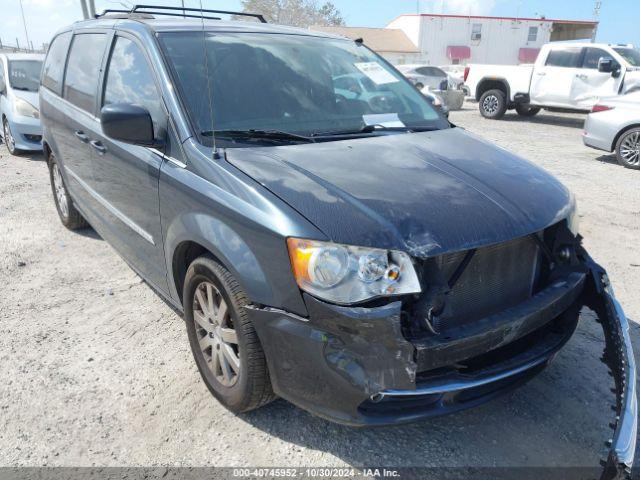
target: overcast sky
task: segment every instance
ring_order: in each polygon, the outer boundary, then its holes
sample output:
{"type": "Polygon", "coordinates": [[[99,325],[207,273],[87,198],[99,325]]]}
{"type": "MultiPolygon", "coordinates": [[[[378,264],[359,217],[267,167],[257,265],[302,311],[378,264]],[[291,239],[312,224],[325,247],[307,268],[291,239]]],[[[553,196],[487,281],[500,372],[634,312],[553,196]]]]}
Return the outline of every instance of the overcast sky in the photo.
{"type": "MultiPolygon", "coordinates": [[[[415,0],[332,0],[342,13],[349,26],[383,27],[394,18],[403,13],[416,13],[418,2],[422,12],[509,16],[544,16],[557,19],[592,20],[596,0],[423,0],[419,2],[415,0]]],[[[29,38],[36,47],[48,41],[54,32],[60,28],[82,18],[80,0],[22,0],[29,38]]],[[[598,41],[610,43],[633,43],[640,46],[640,29],[637,22],[640,17],[640,0],[601,0],[600,23],[598,41]]],[[[19,0],[0,0],[0,39],[5,43],[15,44],[17,38],[22,46],[26,38],[21,18],[19,0]]],[[[240,0],[201,0],[204,8],[240,9],[240,0]]],[[[123,8],[119,1],[112,0],[96,0],[97,11],[107,8],[123,8]]],[[[180,0],[145,0],[136,3],[150,3],[168,5],[180,5],[180,0]]],[[[185,6],[196,7],[200,5],[200,0],[185,0],[185,6]]],[[[135,2],[122,0],[130,4],[135,2]]]]}

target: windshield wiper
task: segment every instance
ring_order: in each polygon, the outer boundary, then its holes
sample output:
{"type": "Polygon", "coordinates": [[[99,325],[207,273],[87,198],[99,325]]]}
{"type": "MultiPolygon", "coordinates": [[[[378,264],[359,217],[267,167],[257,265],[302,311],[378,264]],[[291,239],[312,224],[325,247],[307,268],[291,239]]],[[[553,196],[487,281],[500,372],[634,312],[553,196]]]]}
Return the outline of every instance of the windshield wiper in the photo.
{"type": "Polygon", "coordinates": [[[434,127],[417,127],[405,126],[401,127],[397,126],[386,126],[378,124],[369,124],[371,125],[366,125],[359,129],[352,130],[338,131],[316,132],[310,135],[314,138],[336,136],[357,136],[357,135],[374,133],[378,131],[388,132],[389,131],[412,133],[438,130],[440,128],[434,127]]]}
{"type": "Polygon", "coordinates": [[[285,141],[290,141],[310,143],[316,142],[313,138],[284,131],[276,130],[260,130],[250,129],[248,130],[224,130],[204,131],[200,132],[202,136],[210,137],[212,136],[225,138],[251,140],[253,139],[262,140],[285,141]]]}
{"type": "Polygon", "coordinates": [[[387,127],[382,125],[376,124],[366,125],[361,128],[352,130],[338,131],[316,132],[311,134],[311,137],[316,138],[316,137],[339,136],[350,136],[362,134],[366,134],[373,133],[377,131],[392,131],[409,132],[413,130],[407,127],[387,127]]]}
{"type": "Polygon", "coordinates": [[[15,90],[26,91],[36,91],[31,89],[27,87],[17,86],[13,86],[11,87],[15,90]]]}

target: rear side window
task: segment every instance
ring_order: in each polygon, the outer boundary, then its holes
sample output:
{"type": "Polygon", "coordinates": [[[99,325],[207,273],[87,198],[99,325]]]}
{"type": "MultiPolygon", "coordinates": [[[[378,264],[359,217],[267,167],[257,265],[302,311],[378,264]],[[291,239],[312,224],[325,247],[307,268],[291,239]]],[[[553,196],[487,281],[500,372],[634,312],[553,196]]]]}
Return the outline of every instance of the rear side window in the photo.
{"type": "Polygon", "coordinates": [[[563,67],[568,68],[579,68],[581,49],[579,48],[570,48],[566,49],[558,49],[550,51],[546,61],[547,66],[563,67]]]}
{"type": "Polygon", "coordinates": [[[42,85],[47,88],[60,95],[62,92],[62,85],[65,62],[69,45],[71,38],[71,32],[65,32],[56,37],[53,41],[50,47],[44,64],[42,76],[42,85]]]}
{"type": "Polygon", "coordinates": [[[64,98],[78,107],[93,114],[102,58],[108,35],[100,33],[89,33],[87,34],[75,34],[68,59],[64,85],[64,98]]]}
{"type": "Polygon", "coordinates": [[[147,108],[152,116],[155,132],[159,134],[159,127],[163,127],[164,121],[164,115],[158,91],[155,83],[153,74],[142,51],[133,41],[123,37],[117,37],[107,71],[103,105],[118,103],[127,103],[139,105],[147,108]]]}

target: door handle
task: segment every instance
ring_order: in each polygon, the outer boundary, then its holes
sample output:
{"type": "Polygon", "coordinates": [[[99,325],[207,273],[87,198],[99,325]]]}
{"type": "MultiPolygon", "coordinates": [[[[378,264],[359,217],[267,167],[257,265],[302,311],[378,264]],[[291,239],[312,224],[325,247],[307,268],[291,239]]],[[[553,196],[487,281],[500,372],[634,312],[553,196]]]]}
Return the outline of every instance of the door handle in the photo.
{"type": "Polygon", "coordinates": [[[576,74],[576,77],[580,79],[585,80],[587,79],[587,75],[585,74],[576,74]]]}
{"type": "Polygon", "coordinates": [[[547,74],[544,72],[537,72],[536,75],[540,76],[544,76],[547,74]]]}
{"type": "Polygon", "coordinates": [[[94,140],[90,142],[90,145],[96,150],[99,155],[103,155],[106,151],[107,150],[105,146],[99,141],[94,140]]]}
{"type": "Polygon", "coordinates": [[[87,135],[85,135],[83,131],[79,130],[80,131],[75,131],[75,135],[81,142],[86,143],[90,140],[89,139],[87,135]]]}

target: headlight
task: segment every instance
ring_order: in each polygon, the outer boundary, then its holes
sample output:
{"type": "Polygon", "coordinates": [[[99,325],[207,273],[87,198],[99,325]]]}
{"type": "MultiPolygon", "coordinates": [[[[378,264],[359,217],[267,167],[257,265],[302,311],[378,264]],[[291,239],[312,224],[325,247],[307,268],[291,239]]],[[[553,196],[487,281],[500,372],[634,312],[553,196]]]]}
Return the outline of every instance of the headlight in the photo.
{"type": "Polygon", "coordinates": [[[14,103],[15,109],[15,113],[19,115],[28,117],[39,118],[39,113],[38,109],[28,102],[20,98],[16,98],[14,103]]]}
{"type": "Polygon", "coordinates": [[[312,240],[289,238],[287,244],[295,278],[301,289],[324,300],[340,304],[350,304],[378,297],[416,293],[422,291],[410,257],[403,252],[349,246],[312,240]]]}

